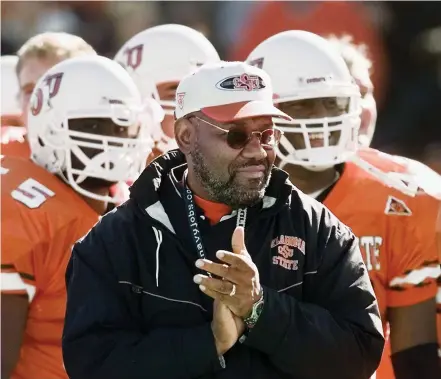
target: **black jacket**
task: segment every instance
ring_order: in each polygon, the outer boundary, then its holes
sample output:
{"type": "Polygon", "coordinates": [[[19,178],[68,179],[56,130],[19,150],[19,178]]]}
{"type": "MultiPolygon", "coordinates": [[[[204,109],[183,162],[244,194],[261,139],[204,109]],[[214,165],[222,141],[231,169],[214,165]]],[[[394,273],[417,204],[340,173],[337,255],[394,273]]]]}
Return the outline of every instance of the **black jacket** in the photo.
{"type": "MultiPolygon", "coordinates": [[[[226,368],[222,368],[217,355],[210,325],[212,318],[212,300],[201,292],[191,278],[200,271],[193,265],[198,257],[191,235],[181,190],[181,178],[186,167],[184,155],[177,151],[172,151],[151,164],[131,188],[131,199],[107,215],[74,247],[66,275],[68,301],[63,337],[63,352],[65,367],[71,379],[151,379],[229,378],[367,379],[378,367],[384,343],[376,300],[354,234],[323,206],[300,192],[291,185],[285,172],[275,169],[262,204],[249,209],[245,231],[246,246],[259,270],[261,282],[265,289],[265,301],[263,311],[257,323],[243,343],[238,342],[225,355],[226,368]],[[298,262],[287,269],[278,264],[277,259],[291,244],[293,256],[287,258],[298,262]],[[279,252],[277,244],[286,246],[279,252]]],[[[216,260],[215,252],[220,249],[231,250],[231,236],[237,222],[234,215],[211,227],[199,213],[199,223],[208,259],[216,260]]]]}

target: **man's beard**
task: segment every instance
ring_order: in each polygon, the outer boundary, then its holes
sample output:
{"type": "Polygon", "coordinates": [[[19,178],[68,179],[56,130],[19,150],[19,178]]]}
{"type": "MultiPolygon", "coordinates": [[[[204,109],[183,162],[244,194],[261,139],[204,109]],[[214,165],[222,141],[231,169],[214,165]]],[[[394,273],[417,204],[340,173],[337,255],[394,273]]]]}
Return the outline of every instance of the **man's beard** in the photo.
{"type": "Polygon", "coordinates": [[[211,200],[228,205],[234,209],[253,206],[259,202],[264,196],[265,190],[269,183],[271,175],[271,168],[267,161],[261,161],[257,162],[253,160],[241,165],[235,166],[233,171],[228,179],[223,181],[206,163],[198,144],[191,153],[194,173],[197,179],[203,186],[207,192],[211,200]],[[236,170],[243,167],[251,166],[252,165],[264,165],[266,169],[264,173],[263,179],[249,179],[249,183],[255,188],[246,188],[245,184],[237,182],[236,177],[236,170]]]}

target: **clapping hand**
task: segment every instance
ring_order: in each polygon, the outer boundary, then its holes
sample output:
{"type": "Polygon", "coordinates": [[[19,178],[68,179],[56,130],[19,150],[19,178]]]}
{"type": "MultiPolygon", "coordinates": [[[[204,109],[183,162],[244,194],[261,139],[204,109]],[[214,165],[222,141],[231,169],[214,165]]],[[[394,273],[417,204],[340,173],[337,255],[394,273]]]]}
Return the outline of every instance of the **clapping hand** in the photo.
{"type": "Polygon", "coordinates": [[[215,339],[216,348],[218,355],[222,355],[234,345],[243,333],[245,329],[245,325],[243,320],[237,316],[233,314],[229,308],[225,304],[218,300],[215,300],[213,304],[213,320],[211,324],[211,328],[215,339]]]}
{"type": "Polygon", "coordinates": [[[205,259],[200,259],[196,261],[196,266],[223,279],[218,279],[199,274],[194,277],[195,283],[199,284],[200,290],[214,299],[222,302],[237,316],[243,318],[250,314],[253,306],[262,296],[258,270],[247,251],[244,240],[244,231],[243,227],[236,227],[232,236],[232,252],[221,250],[217,251],[216,255],[224,264],[215,263],[205,259]]]}

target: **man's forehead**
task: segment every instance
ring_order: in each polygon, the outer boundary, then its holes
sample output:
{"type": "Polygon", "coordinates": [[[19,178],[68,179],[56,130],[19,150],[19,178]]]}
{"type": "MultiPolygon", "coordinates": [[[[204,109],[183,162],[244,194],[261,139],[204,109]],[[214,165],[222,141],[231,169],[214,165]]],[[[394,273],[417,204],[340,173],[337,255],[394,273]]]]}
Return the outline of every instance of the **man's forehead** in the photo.
{"type": "Polygon", "coordinates": [[[225,126],[236,126],[255,127],[253,128],[259,127],[264,125],[266,126],[271,125],[273,124],[272,117],[270,116],[256,116],[238,120],[234,120],[225,124],[225,126]]]}
{"type": "Polygon", "coordinates": [[[19,83],[22,88],[30,86],[34,86],[41,76],[46,73],[46,71],[62,60],[56,57],[36,57],[32,56],[24,59],[22,67],[18,76],[19,83]]]}

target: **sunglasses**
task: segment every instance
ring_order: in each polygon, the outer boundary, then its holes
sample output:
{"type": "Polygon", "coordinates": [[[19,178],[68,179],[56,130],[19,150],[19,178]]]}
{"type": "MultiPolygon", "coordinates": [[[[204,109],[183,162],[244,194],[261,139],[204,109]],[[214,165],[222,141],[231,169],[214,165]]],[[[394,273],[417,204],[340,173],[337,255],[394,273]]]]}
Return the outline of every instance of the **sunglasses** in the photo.
{"type": "Polygon", "coordinates": [[[196,116],[192,116],[195,118],[227,134],[227,139],[226,139],[228,146],[234,149],[241,149],[245,147],[251,140],[253,136],[257,136],[258,140],[263,148],[269,150],[274,149],[278,144],[283,133],[282,131],[276,128],[267,129],[261,132],[259,131],[248,132],[244,126],[238,125],[232,126],[228,131],[218,126],[200,118],[196,116]]]}

